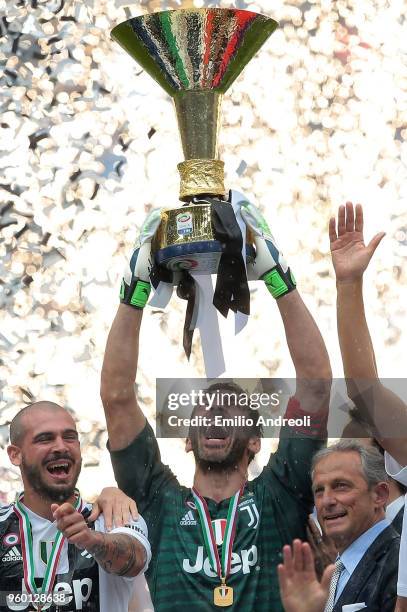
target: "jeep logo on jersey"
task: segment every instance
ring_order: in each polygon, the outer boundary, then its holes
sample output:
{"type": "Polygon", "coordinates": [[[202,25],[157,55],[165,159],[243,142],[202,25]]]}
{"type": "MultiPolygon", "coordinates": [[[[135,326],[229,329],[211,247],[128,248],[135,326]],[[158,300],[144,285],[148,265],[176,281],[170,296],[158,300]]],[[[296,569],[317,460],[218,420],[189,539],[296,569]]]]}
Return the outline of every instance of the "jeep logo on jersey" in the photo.
{"type": "MultiPolygon", "coordinates": [[[[74,579],[71,584],[67,582],[59,582],[55,584],[53,591],[54,597],[63,596],[63,603],[60,607],[71,605],[68,609],[73,609],[79,611],[83,610],[84,606],[89,599],[92,592],[93,582],[91,578],[85,578],[81,579],[74,579]]],[[[17,612],[32,608],[30,603],[18,603],[7,601],[8,610],[9,609],[17,612]]],[[[47,610],[53,605],[52,602],[41,605],[41,610],[47,610]]],[[[21,591],[22,594],[26,594],[27,592],[24,582],[22,578],[21,591]]]]}
{"type": "MultiPolygon", "coordinates": [[[[234,574],[241,571],[244,574],[250,574],[250,568],[256,565],[258,558],[258,554],[256,545],[252,545],[248,550],[243,549],[240,553],[232,552],[230,574],[234,574]]],[[[212,569],[208,557],[204,557],[204,546],[198,546],[197,555],[195,560],[192,564],[189,559],[183,559],[183,570],[188,573],[192,574],[197,573],[203,570],[204,574],[209,577],[215,578],[217,575],[212,569]]]]}

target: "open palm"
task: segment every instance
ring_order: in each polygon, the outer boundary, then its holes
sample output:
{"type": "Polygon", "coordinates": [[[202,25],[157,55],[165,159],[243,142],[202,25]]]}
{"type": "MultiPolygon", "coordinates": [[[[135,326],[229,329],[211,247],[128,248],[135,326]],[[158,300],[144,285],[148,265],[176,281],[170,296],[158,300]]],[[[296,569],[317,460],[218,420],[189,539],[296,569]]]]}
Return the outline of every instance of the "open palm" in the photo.
{"type": "Polygon", "coordinates": [[[334,570],[334,565],[328,566],[325,570],[320,583],[317,579],[314,566],[314,558],[310,547],[308,543],[303,543],[299,540],[294,540],[292,549],[287,544],[283,549],[283,555],[284,563],[278,566],[278,574],[282,601],[286,612],[323,612],[328,597],[330,581],[334,570]]]}
{"type": "Polygon", "coordinates": [[[363,235],[363,210],[361,204],[357,204],[354,210],[353,203],[347,202],[345,206],[339,206],[337,226],[335,217],[330,219],[329,228],[329,233],[331,254],[337,281],[353,281],[361,278],[371,259],[377,247],[385,234],[382,232],[373,237],[368,245],[365,245],[363,235]]]}

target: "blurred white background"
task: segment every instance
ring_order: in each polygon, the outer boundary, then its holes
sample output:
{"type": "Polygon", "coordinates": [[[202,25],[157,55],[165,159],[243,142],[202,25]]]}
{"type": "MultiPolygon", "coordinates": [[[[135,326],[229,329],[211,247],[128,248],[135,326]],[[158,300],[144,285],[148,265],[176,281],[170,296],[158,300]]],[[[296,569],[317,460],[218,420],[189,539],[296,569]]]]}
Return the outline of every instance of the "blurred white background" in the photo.
{"type": "MultiPolygon", "coordinates": [[[[274,1],[238,2],[178,2],[106,0],[34,0],[17,3],[0,0],[5,17],[0,24],[1,101],[0,306],[0,463],[4,498],[13,497],[19,474],[10,470],[6,453],[7,423],[25,403],[39,399],[54,400],[75,411],[83,441],[84,467],[79,486],[89,499],[113,478],[105,445],[106,433],[99,393],[99,377],[107,333],[117,305],[120,276],[141,222],[150,207],[178,205],[177,162],[183,160],[171,99],[108,37],[112,27],[130,16],[169,8],[215,6],[240,8],[266,13],[281,24],[224,98],[221,154],[226,164],[227,186],[245,192],[264,212],[296,276],[301,293],[319,325],[328,346],[335,376],[342,376],[336,333],[334,284],[327,233],[328,219],[345,200],[364,203],[367,239],[380,230],[388,232],[369,269],[365,285],[366,305],[382,377],[405,377],[402,333],[405,329],[407,226],[407,88],[405,4],[402,0],[274,1]]],[[[141,404],[153,423],[156,377],[196,376],[204,374],[198,340],[189,366],[181,348],[185,303],[174,297],[166,312],[146,310],[141,340],[138,385],[141,404]]],[[[245,331],[229,345],[229,374],[233,376],[293,376],[293,372],[276,307],[262,285],[253,284],[251,318],[245,331]]],[[[182,441],[161,441],[163,454],[185,484],[190,483],[192,462],[185,460],[182,441]]],[[[263,462],[270,447],[267,443],[258,464],[263,462]]]]}

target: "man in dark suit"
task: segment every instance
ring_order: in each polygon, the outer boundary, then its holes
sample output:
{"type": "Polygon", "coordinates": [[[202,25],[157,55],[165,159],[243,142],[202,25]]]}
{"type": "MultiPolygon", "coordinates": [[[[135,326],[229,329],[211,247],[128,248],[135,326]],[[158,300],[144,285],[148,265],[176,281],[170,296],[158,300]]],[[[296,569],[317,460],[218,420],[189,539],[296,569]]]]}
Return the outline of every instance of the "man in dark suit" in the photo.
{"type": "Polygon", "coordinates": [[[333,539],[339,554],[335,564],[335,570],[331,580],[329,595],[324,612],[354,612],[365,609],[371,612],[393,612],[396,601],[399,543],[401,538],[385,518],[385,508],[388,498],[388,484],[382,455],[375,449],[366,447],[354,440],[343,440],[319,452],[314,457],[312,473],[314,496],[318,519],[325,533],[333,539]]]}

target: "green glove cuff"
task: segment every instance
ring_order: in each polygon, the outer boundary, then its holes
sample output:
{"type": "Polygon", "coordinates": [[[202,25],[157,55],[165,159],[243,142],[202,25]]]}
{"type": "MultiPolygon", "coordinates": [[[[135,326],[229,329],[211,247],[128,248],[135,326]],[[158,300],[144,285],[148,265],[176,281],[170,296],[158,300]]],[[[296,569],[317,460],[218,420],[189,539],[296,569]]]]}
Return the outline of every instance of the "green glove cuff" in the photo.
{"type": "Polygon", "coordinates": [[[264,274],[261,278],[265,283],[269,292],[276,299],[292,291],[296,288],[296,282],[293,274],[289,267],[285,273],[279,263],[277,266],[268,272],[264,274]]]}
{"type": "Polygon", "coordinates": [[[120,302],[142,310],[144,308],[150,295],[151,287],[150,283],[136,278],[134,278],[129,286],[123,278],[120,289],[120,302]]]}

